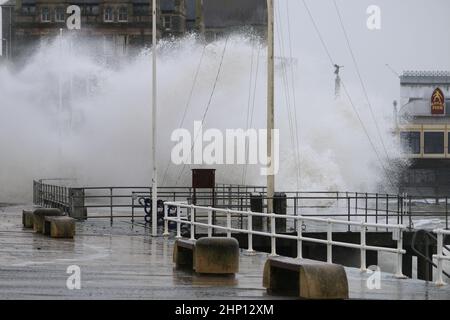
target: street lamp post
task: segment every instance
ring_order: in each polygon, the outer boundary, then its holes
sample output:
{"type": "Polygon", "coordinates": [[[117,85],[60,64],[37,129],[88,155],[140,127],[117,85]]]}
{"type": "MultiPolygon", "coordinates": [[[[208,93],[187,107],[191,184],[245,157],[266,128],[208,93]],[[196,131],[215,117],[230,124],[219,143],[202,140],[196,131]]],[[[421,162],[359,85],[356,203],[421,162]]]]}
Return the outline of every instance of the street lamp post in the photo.
{"type": "Polygon", "coordinates": [[[151,232],[152,236],[157,236],[157,177],[156,154],[156,145],[157,141],[156,136],[157,131],[156,127],[157,123],[156,119],[157,115],[157,80],[156,65],[157,61],[156,57],[157,43],[157,26],[156,22],[157,16],[156,0],[152,0],[152,50],[153,48],[152,57],[152,70],[152,128],[152,165],[153,169],[152,186],[152,223],[151,232]]]}

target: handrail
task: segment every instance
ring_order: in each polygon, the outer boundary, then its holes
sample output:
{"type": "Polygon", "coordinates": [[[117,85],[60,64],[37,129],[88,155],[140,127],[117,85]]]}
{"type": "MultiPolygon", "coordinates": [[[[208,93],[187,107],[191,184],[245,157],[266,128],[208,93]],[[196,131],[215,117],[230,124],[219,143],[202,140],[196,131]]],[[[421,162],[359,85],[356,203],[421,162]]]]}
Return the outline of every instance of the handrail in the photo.
{"type": "Polygon", "coordinates": [[[227,237],[231,237],[231,232],[248,234],[248,247],[247,252],[253,253],[253,235],[267,236],[271,238],[271,255],[276,257],[276,238],[297,240],[297,258],[302,258],[302,242],[305,241],[327,245],[327,262],[332,264],[332,247],[337,246],[360,249],[361,253],[360,267],[361,271],[366,271],[366,251],[368,250],[389,252],[397,254],[397,265],[395,277],[404,278],[402,271],[402,255],[407,252],[403,248],[403,230],[407,229],[405,225],[384,224],[327,219],[311,217],[307,217],[300,215],[295,216],[281,215],[273,213],[262,213],[200,206],[175,202],[164,202],[164,235],[169,235],[168,226],[170,222],[176,222],[177,228],[176,238],[181,238],[181,225],[186,224],[191,225],[190,238],[195,240],[194,226],[200,226],[208,228],[208,237],[212,237],[212,230],[217,229],[227,231],[227,237]],[[397,244],[396,248],[372,246],[366,244],[366,227],[376,227],[392,229],[396,236],[397,244]],[[338,224],[347,225],[360,226],[361,237],[360,244],[348,243],[332,240],[332,234],[333,226],[338,224]],[[327,224],[327,240],[307,237],[302,236],[302,225],[304,221],[322,222],[327,224]],[[297,222],[296,227],[297,235],[276,234],[275,219],[291,219],[297,222]],[[196,222],[192,213],[189,220],[183,219],[180,215],[180,208],[206,210],[208,214],[208,223],[196,222]],[[270,232],[258,231],[252,230],[252,216],[270,218],[270,222],[271,228],[270,232]],[[247,229],[231,227],[231,216],[234,215],[247,216],[248,220],[247,229]],[[212,218],[212,212],[221,212],[226,214],[227,218],[227,226],[214,225],[212,218]],[[168,206],[173,206],[177,207],[177,217],[169,217],[168,212],[168,206]]]}
{"type": "MultiPolygon", "coordinates": [[[[304,191],[286,191],[282,197],[274,197],[279,203],[280,210],[285,210],[288,215],[346,217],[348,221],[355,217],[364,217],[365,221],[403,224],[406,218],[410,229],[413,229],[415,217],[420,217],[425,214],[429,217],[434,216],[444,219],[446,228],[448,228],[448,222],[447,197],[444,202],[440,200],[440,206],[423,208],[418,204],[417,208],[414,198],[405,194],[397,195],[381,193],[338,191],[304,191]]],[[[33,202],[39,205],[60,207],[67,211],[97,209],[103,208],[108,211],[112,221],[116,208],[127,209],[133,219],[135,209],[141,206],[135,202],[137,196],[146,196],[151,194],[149,187],[141,186],[96,186],[78,187],[46,184],[38,180],[34,181],[33,202]],[[76,194],[70,191],[77,190],[76,194]]],[[[166,186],[159,188],[158,199],[165,201],[187,201],[188,203],[241,210],[267,211],[267,195],[255,186],[225,185],[216,185],[214,190],[196,189],[189,187],[174,187],[166,186]]]]}
{"type": "Polygon", "coordinates": [[[436,285],[437,285],[441,286],[446,284],[444,280],[443,279],[443,261],[445,260],[450,261],[450,256],[448,256],[444,255],[444,246],[443,244],[444,240],[444,236],[446,236],[450,235],[450,230],[438,229],[434,230],[434,231],[437,235],[437,254],[432,257],[437,259],[437,278],[436,285]]]}

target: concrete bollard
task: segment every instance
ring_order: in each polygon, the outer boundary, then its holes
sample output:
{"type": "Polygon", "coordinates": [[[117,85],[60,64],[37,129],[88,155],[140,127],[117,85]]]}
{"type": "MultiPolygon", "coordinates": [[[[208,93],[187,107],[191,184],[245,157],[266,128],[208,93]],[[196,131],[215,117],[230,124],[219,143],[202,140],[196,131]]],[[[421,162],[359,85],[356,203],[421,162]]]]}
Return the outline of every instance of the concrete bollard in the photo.
{"type": "Polygon", "coordinates": [[[22,219],[23,227],[26,228],[33,228],[34,223],[33,212],[34,211],[27,210],[23,210],[22,215],[22,219]]]}
{"type": "Polygon", "coordinates": [[[348,282],[344,267],[339,265],[303,259],[297,259],[282,257],[271,257],[266,262],[264,268],[263,285],[267,290],[269,294],[295,295],[303,299],[348,299],[349,295],[348,282]]]}
{"type": "Polygon", "coordinates": [[[75,234],[75,219],[65,216],[46,216],[44,220],[43,234],[49,235],[53,238],[73,238],[75,234]]]}
{"type": "Polygon", "coordinates": [[[174,245],[173,257],[173,261],[177,268],[184,268],[193,269],[193,259],[195,247],[195,240],[191,240],[177,239],[174,245]]]}
{"type": "Polygon", "coordinates": [[[59,209],[53,208],[40,208],[33,211],[33,228],[35,232],[43,233],[44,224],[44,221],[46,216],[63,216],[63,212],[59,209]]]}
{"type": "Polygon", "coordinates": [[[237,240],[233,238],[219,237],[214,237],[212,238],[202,238],[196,241],[194,253],[194,268],[197,273],[208,274],[233,274],[239,272],[239,244],[237,240]]]}

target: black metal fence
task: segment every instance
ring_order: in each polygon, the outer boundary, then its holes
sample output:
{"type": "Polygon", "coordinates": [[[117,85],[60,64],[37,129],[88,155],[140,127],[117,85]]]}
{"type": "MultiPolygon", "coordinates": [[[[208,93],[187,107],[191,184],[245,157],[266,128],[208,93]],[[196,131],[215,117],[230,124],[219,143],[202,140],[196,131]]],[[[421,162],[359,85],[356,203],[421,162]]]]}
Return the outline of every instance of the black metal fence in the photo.
{"type": "MultiPolygon", "coordinates": [[[[369,222],[405,224],[414,229],[414,219],[419,217],[438,218],[443,221],[448,229],[449,198],[421,197],[409,196],[405,194],[398,195],[392,194],[350,192],[335,191],[287,191],[278,193],[274,199],[279,205],[275,205],[276,213],[292,215],[314,216],[336,218],[369,222]]],[[[33,196],[34,204],[45,207],[56,207],[78,217],[93,218],[108,218],[113,222],[114,218],[129,218],[133,221],[144,218],[144,207],[139,199],[151,197],[151,187],[143,187],[117,186],[113,187],[89,187],[77,188],[66,186],[62,184],[49,184],[40,180],[33,182],[33,196]]],[[[212,207],[265,212],[267,208],[266,188],[258,186],[246,186],[226,184],[217,184],[214,189],[194,189],[190,187],[158,187],[158,199],[164,201],[176,201],[212,207]]]]}

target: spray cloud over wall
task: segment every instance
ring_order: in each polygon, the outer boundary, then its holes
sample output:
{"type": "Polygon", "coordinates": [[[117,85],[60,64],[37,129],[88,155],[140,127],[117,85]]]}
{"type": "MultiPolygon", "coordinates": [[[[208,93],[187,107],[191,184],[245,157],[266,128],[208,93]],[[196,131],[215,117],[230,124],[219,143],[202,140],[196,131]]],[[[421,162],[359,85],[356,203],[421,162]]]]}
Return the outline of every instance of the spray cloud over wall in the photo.
{"type": "MultiPolygon", "coordinates": [[[[151,51],[145,50],[132,59],[120,59],[115,64],[107,63],[79,39],[64,37],[62,43],[55,39],[35,52],[20,70],[11,70],[4,66],[0,66],[0,202],[23,202],[31,200],[31,179],[51,177],[74,177],[79,185],[150,185],[151,177],[150,149],[151,133],[151,51]]],[[[344,97],[339,102],[334,100],[334,80],[329,66],[311,57],[294,55],[288,59],[278,57],[276,68],[276,120],[281,136],[281,165],[277,180],[278,189],[373,190],[382,182],[383,170],[352,109],[344,97]],[[291,143],[285,90],[295,93],[298,121],[300,149],[300,186],[296,186],[294,152],[291,143]],[[293,81],[286,85],[283,79],[283,70],[293,70],[293,81]]],[[[171,132],[178,127],[189,97],[194,77],[204,47],[204,55],[192,95],[188,112],[183,126],[192,132],[194,120],[201,120],[211,93],[225,43],[224,39],[204,45],[193,36],[188,36],[183,39],[161,43],[158,61],[158,161],[160,179],[170,159],[170,152],[174,143],[170,141],[171,132]]],[[[266,112],[266,65],[265,46],[249,35],[234,35],[229,38],[217,86],[204,123],[204,128],[246,128],[247,107],[254,105],[252,128],[264,128],[266,112]]],[[[241,183],[243,166],[217,166],[217,180],[226,183],[241,183]]],[[[384,117],[391,114],[390,105],[386,105],[386,110],[378,110],[385,142],[393,156],[398,148],[388,131],[390,124],[384,117]]],[[[181,167],[170,165],[165,185],[184,185],[190,182],[190,170],[186,169],[181,179],[177,181],[181,167]]],[[[245,182],[249,184],[265,184],[265,177],[259,175],[259,167],[250,165],[245,182]]],[[[369,131],[374,132],[368,117],[365,122],[369,131]]],[[[357,103],[360,113],[364,113],[364,105],[357,103]]]]}

